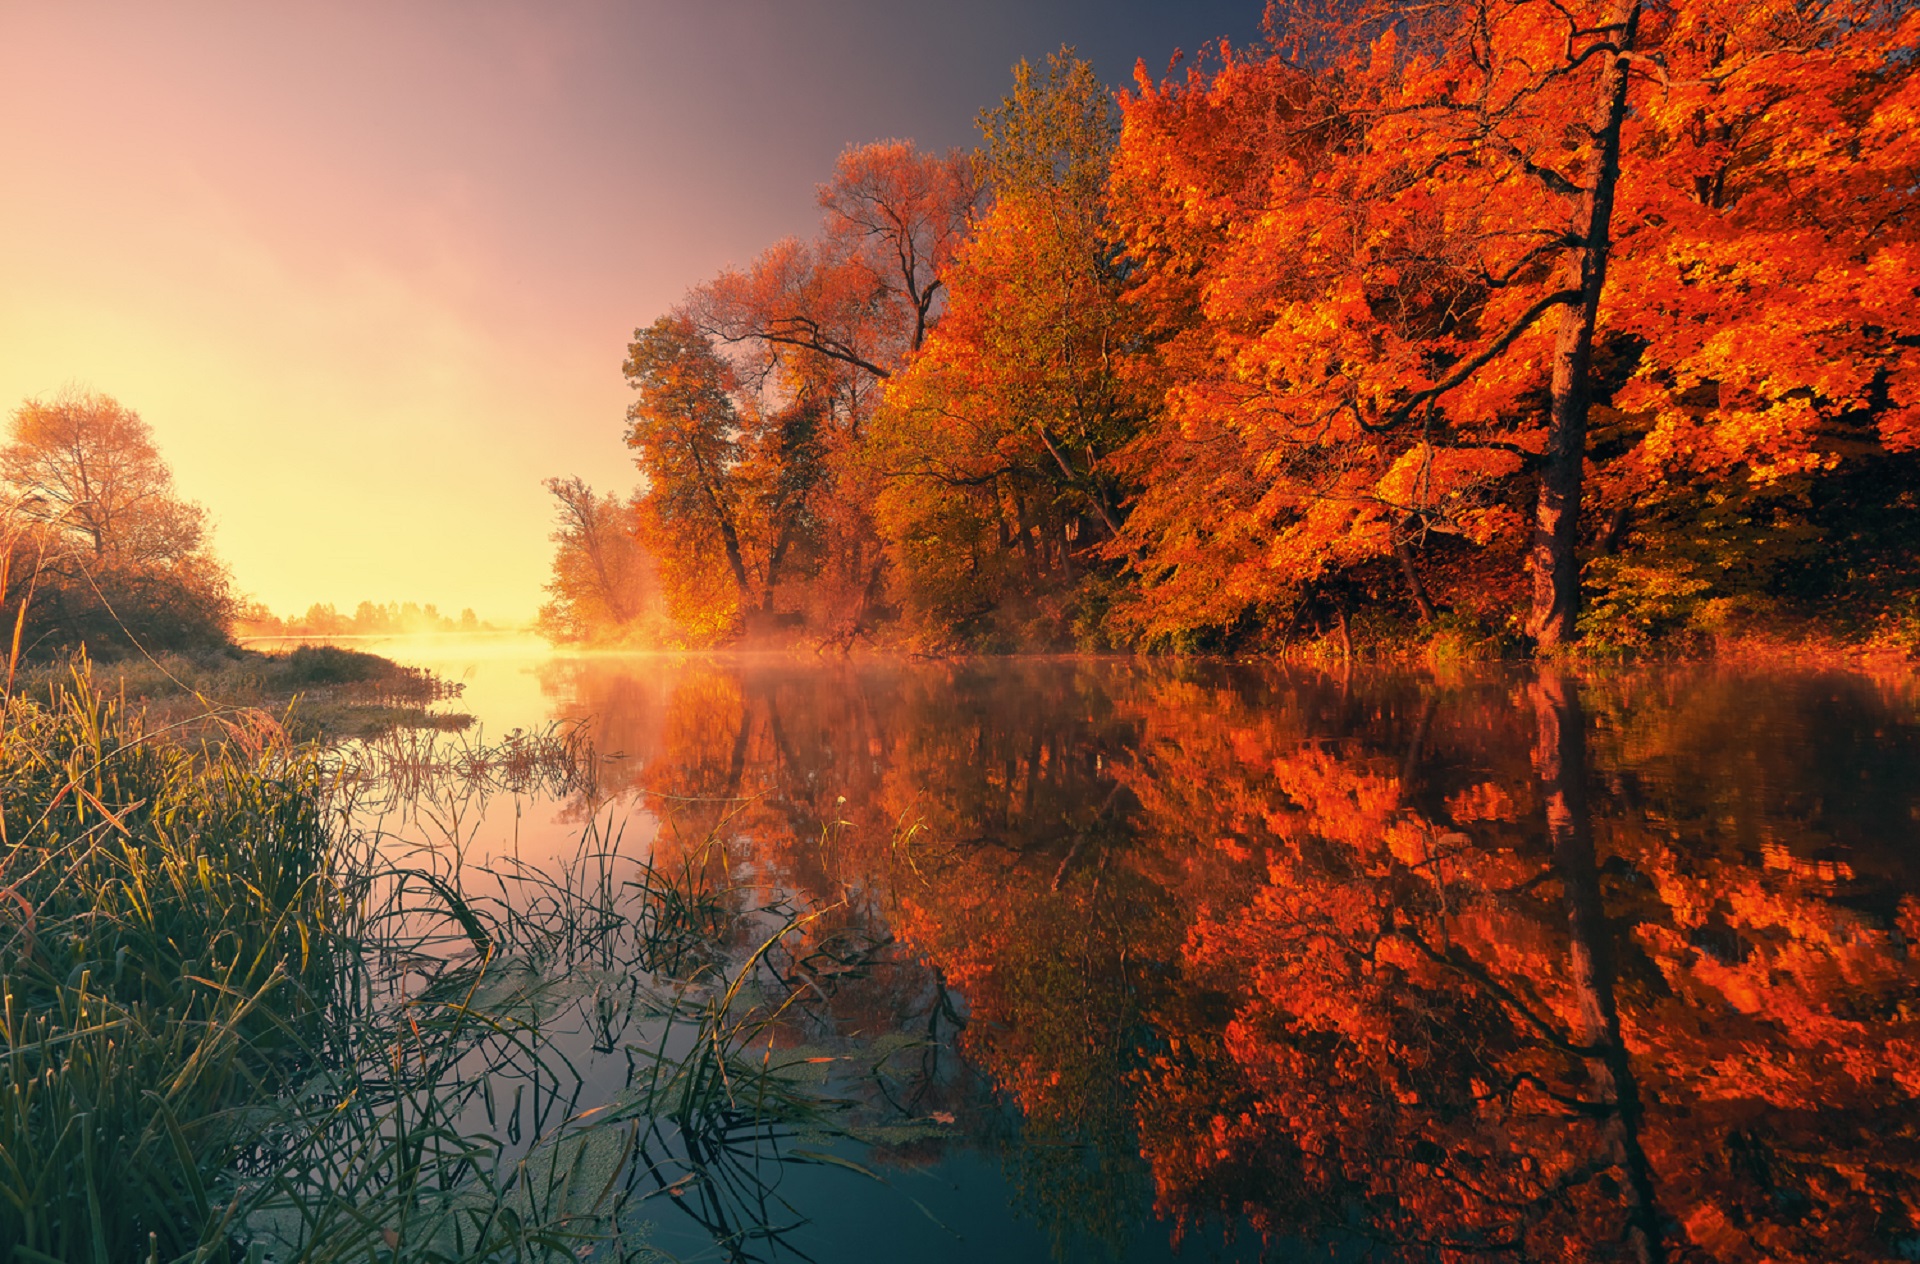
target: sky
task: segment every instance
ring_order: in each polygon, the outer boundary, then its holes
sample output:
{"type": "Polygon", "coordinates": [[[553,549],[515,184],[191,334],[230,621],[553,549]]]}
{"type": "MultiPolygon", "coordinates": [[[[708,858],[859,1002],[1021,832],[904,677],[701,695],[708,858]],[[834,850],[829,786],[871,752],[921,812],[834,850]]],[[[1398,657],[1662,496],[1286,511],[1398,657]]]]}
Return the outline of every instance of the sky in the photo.
{"type": "Polygon", "coordinates": [[[533,616],[551,557],[548,476],[580,475],[604,490],[629,491],[637,478],[622,440],[629,392],[620,371],[626,341],[704,279],[820,222],[814,191],[847,145],[904,137],[932,150],[974,144],[973,118],[1009,90],[1013,63],[1071,44],[1114,86],[1225,36],[1246,44],[1258,34],[1261,0],[599,0],[233,3],[0,0],[0,413],[71,387],[108,393],[146,419],[183,495],[206,506],[238,589],[284,615],[318,602],[416,601],[510,625],[533,616]]]}

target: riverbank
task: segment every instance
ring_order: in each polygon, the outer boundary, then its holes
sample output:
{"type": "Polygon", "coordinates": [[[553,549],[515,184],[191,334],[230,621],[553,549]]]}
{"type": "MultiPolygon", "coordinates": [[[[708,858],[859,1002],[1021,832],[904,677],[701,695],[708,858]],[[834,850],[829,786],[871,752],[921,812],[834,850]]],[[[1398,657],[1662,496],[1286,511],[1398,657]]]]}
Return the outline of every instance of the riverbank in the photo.
{"type": "Polygon", "coordinates": [[[1394,615],[1362,611],[1351,617],[1253,639],[1245,649],[1223,655],[1236,660],[1271,661],[1337,669],[1346,663],[1438,668],[1465,663],[1548,662],[1569,667],[1612,668],[1645,664],[1712,663],[1749,668],[1911,670],[1920,665],[1920,621],[1889,618],[1865,621],[1844,615],[1745,618],[1729,615],[1653,636],[1619,637],[1594,634],[1542,655],[1517,631],[1446,613],[1423,625],[1394,615]]]}
{"type": "Polygon", "coordinates": [[[42,698],[86,671],[121,703],[144,709],[149,729],[214,730],[242,714],[267,713],[295,740],[333,741],[371,736],[398,728],[461,729],[471,723],[471,716],[439,705],[459,697],[461,686],[421,667],[404,665],[381,655],[338,646],[302,644],[271,652],[237,646],[195,655],[179,654],[126,658],[95,666],[77,659],[22,668],[14,683],[15,693],[42,698]]]}
{"type": "MultiPolygon", "coordinates": [[[[625,947],[622,969],[688,959],[708,970],[734,926],[693,872],[664,874],[612,847],[592,850],[594,885],[507,874],[477,893],[432,854],[394,861],[357,809],[400,777],[424,800],[428,781],[481,777],[563,750],[536,733],[492,749],[463,746],[459,763],[355,757],[217,707],[205,715],[237,740],[193,743],[128,701],[150,679],[79,663],[0,704],[0,1134],[0,1258],[208,1264],[229,1259],[340,1262],[635,1260],[640,1248],[622,1242],[623,1175],[641,1111],[659,1113],[651,1097],[637,1098],[633,1118],[533,1115],[524,1137],[516,1092],[510,1137],[493,1128],[496,1084],[552,1083],[561,1070],[539,1046],[542,1026],[567,1008],[568,935],[591,924],[599,951],[625,947]],[[535,907],[519,890],[535,881],[545,902],[535,907]]],[[[325,655],[290,655],[266,664],[148,664],[183,698],[196,680],[278,687],[406,686],[414,672],[325,655]]],[[[735,1048],[756,1034],[741,1006],[726,1026],[690,1011],[702,1082],[715,1079],[703,1058],[724,1058],[729,1082],[755,1082],[735,1048]]]]}

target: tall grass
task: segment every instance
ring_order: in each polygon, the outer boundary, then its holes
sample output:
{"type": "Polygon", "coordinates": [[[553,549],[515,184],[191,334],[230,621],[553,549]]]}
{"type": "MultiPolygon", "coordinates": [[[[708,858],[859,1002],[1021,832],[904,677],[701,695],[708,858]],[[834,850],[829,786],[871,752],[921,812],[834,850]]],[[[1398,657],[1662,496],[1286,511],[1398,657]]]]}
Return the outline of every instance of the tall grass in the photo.
{"type": "MultiPolygon", "coordinates": [[[[357,804],[389,805],[396,792],[431,797],[432,751],[329,751],[293,743],[265,717],[223,720],[224,741],[190,746],[149,729],[79,670],[62,686],[0,708],[0,1261],[396,1261],[634,1259],[645,1257],[643,1221],[661,1207],[695,1217],[727,1259],[748,1260],[801,1218],[772,1196],[780,1163],[856,1164],[819,1144],[850,1136],[851,1102],[829,1091],[823,1067],[859,1059],[781,1046],[780,1023],[797,996],[769,964],[801,915],[757,907],[698,855],[667,872],[624,849],[613,827],[587,829],[574,858],[542,870],[507,862],[463,872],[458,854],[396,853],[351,815],[357,804]],[[625,1060],[622,1082],[588,1089],[581,1057],[625,1060]]],[[[461,738],[440,771],[512,789],[582,787],[591,754],[565,733],[516,736],[492,749],[461,738]]]]}
{"type": "Polygon", "coordinates": [[[357,934],[358,906],[340,877],[365,861],[342,853],[325,812],[320,765],[291,746],[242,742],[193,751],[153,738],[79,674],[42,704],[15,696],[0,715],[0,981],[0,1042],[5,1058],[5,1095],[0,1100],[0,1258],[104,1261],[220,1255],[223,1219],[207,1179],[236,1160],[251,1140],[254,1108],[284,1084],[302,1049],[339,996],[341,951],[357,934]]]}

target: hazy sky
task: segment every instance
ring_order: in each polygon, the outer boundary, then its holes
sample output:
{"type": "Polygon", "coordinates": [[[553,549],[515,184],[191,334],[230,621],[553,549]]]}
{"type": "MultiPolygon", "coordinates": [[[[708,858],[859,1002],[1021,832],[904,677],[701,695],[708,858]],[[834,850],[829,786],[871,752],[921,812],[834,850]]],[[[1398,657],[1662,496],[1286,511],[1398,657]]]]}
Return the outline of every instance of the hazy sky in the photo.
{"type": "Polygon", "coordinates": [[[1012,64],[1073,42],[1110,83],[1126,83],[1137,57],[1159,72],[1175,48],[1256,35],[1260,0],[971,0],[704,0],[229,3],[0,0],[0,413],[71,384],[111,394],[149,421],[184,493],[208,506],[239,587],[285,614],[315,601],[416,600],[505,622],[532,615],[551,553],[544,476],[574,474],[624,492],[635,478],[622,438],[628,392],[619,370],[626,340],[716,270],[818,226],[813,191],[845,145],[902,136],[930,148],[972,145],[974,115],[1006,93],[1012,64]]]}

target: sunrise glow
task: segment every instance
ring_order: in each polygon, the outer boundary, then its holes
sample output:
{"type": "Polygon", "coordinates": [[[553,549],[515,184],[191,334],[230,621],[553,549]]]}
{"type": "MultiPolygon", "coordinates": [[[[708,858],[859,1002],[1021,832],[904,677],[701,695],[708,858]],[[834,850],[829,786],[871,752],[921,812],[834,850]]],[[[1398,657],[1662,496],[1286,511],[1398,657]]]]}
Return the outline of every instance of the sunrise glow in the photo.
{"type": "Polygon", "coordinates": [[[818,222],[811,192],[845,145],[901,134],[938,147],[971,143],[973,112],[996,97],[1013,61],[1078,38],[1121,80],[1136,56],[1160,63],[1178,46],[1257,27],[1246,5],[1183,6],[1177,17],[1142,6],[907,6],[843,3],[801,13],[779,5],[606,4],[54,5],[0,2],[0,347],[0,397],[6,407],[74,385],[109,394],[146,419],[184,494],[210,509],[216,546],[242,590],[284,614],[315,602],[424,601],[510,623],[531,617],[547,575],[551,511],[541,478],[578,473],[598,485],[631,487],[636,476],[619,436],[629,392],[618,371],[626,339],[709,273],[818,222]]]}

